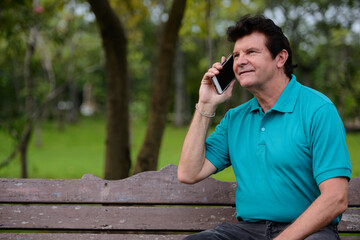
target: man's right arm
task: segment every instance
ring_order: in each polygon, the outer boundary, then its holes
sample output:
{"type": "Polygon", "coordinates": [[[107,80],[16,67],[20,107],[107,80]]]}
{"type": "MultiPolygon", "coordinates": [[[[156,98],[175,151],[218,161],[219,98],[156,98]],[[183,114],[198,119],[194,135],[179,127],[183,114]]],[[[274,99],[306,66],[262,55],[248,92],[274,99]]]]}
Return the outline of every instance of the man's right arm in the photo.
{"type": "MultiPolygon", "coordinates": [[[[205,142],[211,120],[210,116],[214,113],[218,105],[224,102],[230,98],[235,81],[233,81],[225,92],[221,95],[217,94],[215,89],[211,81],[211,78],[219,73],[219,71],[222,67],[221,63],[217,62],[204,74],[199,91],[199,101],[190,126],[184,142],[178,168],[178,178],[180,182],[191,184],[198,182],[209,176],[217,171],[216,167],[205,157],[206,150],[205,146],[205,142]]],[[[222,57],[222,62],[225,61],[225,57],[222,57]]]]}
{"type": "Polygon", "coordinates": [[[191,184],[198,182],[216,172],[216,168],[210,161],[206,159],[205,154],[205,142],[208,130],[210,125],[211,119],[199,113],[199,112],[206,113],[211,113],[216,110],[212,107],[198,103],[198,111],[195,111],[194,115],[184,142],[179,163],[178,172],[178,178],[180,182],[191,184]]]}

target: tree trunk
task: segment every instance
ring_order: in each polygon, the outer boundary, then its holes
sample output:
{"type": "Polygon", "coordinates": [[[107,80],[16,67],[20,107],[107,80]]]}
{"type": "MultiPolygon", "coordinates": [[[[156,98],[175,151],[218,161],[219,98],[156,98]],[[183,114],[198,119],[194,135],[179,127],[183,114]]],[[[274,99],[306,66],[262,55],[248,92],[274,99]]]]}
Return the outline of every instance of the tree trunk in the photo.
{"type": "Polygon", "coordinates": [[[21,177],[23,178],[27,178],[28,176],[28,170],[27,166],[28,164],[27,157],[27,153],[29,144],[33,130],[33,125],[32,120],[30,120],[25,128],[23,135],[22,141],[20,142],[19,149],[22,166],[21,171],[21,177]]]}
{"type": "Polygon", "coordinates": [[[74,36],[71,40],[69,48],[70,60],[71,61],[68,67],[67,79],[69,87],[69,98],[73,106],[69,109],[68,114],[68,119],[70,123],[74,124],[78,122],[78,117],[79,113],[78,106],[79,108],[78,95],[78,91],[74,78],[74,68],[75,64],[74,57],[74,36]]]}
{"type": "MultiPolygon", "coordinates": [[[[37,27],[32,27],[30,31],[24,63],[24,80],[26,96],[25,99],[25,103],[27,119],[27,126],[30,129],[26,129],[24,140],[20,142],[19,148],[21,157],[21,178],[28,178],[28,170],[27,153],[29,141],[32,133],[33,127],[33,122],[32,115],[35,109],[33,96],[34,86],[33,78],[31,76],[30,63],[35,51],[38,36],[38,32],[37,27]]],[[[36,4],[36,1],[33,2],[36,4]]]]}
{"type": "Polygon", "coordinates": [[[129,132],[128,87],[127,48],[127,40],[123,26],[107,0],[88,0],[95,15],[99,29],[101,34],[103,47],[105,52],[106,66],[106,92],[107,122],[105,168],[105,179],[120,179],[128,177],[131,162],[130,155],[129,132]]]}
{"type": "MultiPolygon", "coordinates": [[[[56,86],[56,79],[54,71],[53,72],[52,59],[51,52],[47,44],[46,39],[46,37],[45,39],[39,31],[37,34],[37,38],[36,38],[38,46],[39,46],[38,51],[40,55],[41,64],[48,82],[49,86],[49,92],[55,91],[54,90],[56,86]]],[[[42,145],[42,124],[43,120],[48,118],[49,113],[49,109],[44,109],[44,111],[34,124],[34,128],[35,146],[37,147],[41,147],[42,145]]],[[[34,6],[39,6],[39,1],[34,1],[34,6]]]]}
{"type": "Polygon", "coordinates": [[[206,27],[206,47],[208,58],[209,66],[210,68],[213,64],[214,62],[213,51],[214,53],[213,43],[213,39],[211,35],[211,18],[212,2],[211,0],[207,0],[206,3],[206,15],[205,19],[206,27]]]}
{"type": "Polygon", "coordinates": [[[154,90],[150,107],[149,120],[146,135],[142,146],[137,158],[136,164],[134,170],[134,174],[144,171],[156,170],[157,168],[158,157],[164,130],[166,125],[168,109],[171,101],[173,86],[173,74],[177,39],[186,4],[186,0],[174,0],[170,12],[168,21],[166,22],[164,30],[162,34],[159,51],[159,59],[157,68],[156,83],[154,90]]]}
{"type": "Polygon", "coordinates": [[[175,82],[175,97],[174,116],[173,125],[177,127],[181,127],[186,125],[189,123],[190,117],[190,110],[188,106],[188,99],[189,99],[186,93],[185,83],[183,74],[184,70],[184,55],[180,47],[180,45],[177,49],[176,57],[175,82]]]}

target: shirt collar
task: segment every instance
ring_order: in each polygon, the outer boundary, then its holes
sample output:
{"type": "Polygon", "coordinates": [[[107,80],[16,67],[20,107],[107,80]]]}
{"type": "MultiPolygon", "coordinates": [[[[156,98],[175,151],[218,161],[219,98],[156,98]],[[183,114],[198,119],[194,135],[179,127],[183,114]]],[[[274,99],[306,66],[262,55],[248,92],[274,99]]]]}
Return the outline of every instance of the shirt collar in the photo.
{"type": "Polygon", "coordinates": [[[260,106],[256,98],[257,97],[253,97],[250,101],[251,101],[251,107],[250,111],[252,112],[257,110],[262,111],[260,106]]]}
{"type": "MultiPolygon", "coordinates": [[[[301,85],[297,82],[295,74],[294,76],[293,74],[291,79],[285,88],[274,106],[271,110],[274,110],[280,112],[293,112],[299,93],[301,85]]],[[[250,111],[252,112],[256,110],[261,110],[261,108],[256,98],[255,97],[250,101],[252,101],[251,105],[251,109],[250,111]]]]}

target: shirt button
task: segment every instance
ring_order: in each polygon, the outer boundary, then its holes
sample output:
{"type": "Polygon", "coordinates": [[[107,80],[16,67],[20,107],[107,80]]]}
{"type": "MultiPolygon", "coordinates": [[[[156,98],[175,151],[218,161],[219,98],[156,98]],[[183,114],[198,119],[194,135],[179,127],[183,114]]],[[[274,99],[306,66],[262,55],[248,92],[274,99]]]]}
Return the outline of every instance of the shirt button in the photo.
{"type": "Polygon", "coordinates": [[[265,127],[262,127],[261,130],[263,133],[265,131],[265,127]]]}

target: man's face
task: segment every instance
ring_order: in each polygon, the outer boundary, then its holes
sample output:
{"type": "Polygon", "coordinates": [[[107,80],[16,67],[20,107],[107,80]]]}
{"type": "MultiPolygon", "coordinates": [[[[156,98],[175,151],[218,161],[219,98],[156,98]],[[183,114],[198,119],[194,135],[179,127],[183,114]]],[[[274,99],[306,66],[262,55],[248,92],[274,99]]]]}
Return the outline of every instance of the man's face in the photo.
{"type": "Polygon", "coordinates": [[[234,48],[233,54],[234,58],[234,63],[233,68],[235,75],[241,86],[246,88],[250,90],[259,90],[265,87],[267,83],[272,80],[277,69],[277,65],[276,64],[277,58],[273,59],[270,52],[265,45],[266,38],[264,34],[257,32],[251,34],[238,39],[235,43],[234,48]]]}

